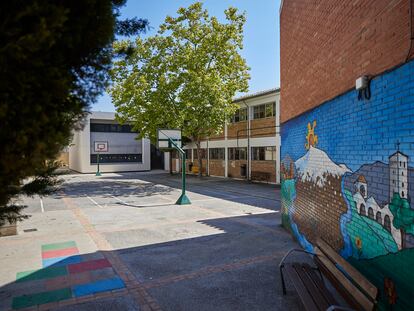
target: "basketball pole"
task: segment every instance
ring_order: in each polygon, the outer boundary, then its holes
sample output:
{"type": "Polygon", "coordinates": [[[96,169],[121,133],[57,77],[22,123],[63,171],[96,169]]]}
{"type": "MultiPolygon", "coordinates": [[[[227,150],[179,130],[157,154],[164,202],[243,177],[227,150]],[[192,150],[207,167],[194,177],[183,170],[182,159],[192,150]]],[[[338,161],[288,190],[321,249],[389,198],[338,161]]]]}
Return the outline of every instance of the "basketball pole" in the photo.
{"type": "Polygon", "coordinates": [[[97,154],[97,171],[95,175],[96,176],[101,176],[100,168],[99,159],[99,151],[97,154]]]}
{"type": "Polygon", "coordinates": [[[182,191],[181,195],[176,202],[177,205],[186,205],[191,204],[191,202],[187,196],[186,193],[186,162],[186,156],[184,150],[177,145],[171,138],[167,138],[172,146],[179,151],[182,161],[182,191]]]}

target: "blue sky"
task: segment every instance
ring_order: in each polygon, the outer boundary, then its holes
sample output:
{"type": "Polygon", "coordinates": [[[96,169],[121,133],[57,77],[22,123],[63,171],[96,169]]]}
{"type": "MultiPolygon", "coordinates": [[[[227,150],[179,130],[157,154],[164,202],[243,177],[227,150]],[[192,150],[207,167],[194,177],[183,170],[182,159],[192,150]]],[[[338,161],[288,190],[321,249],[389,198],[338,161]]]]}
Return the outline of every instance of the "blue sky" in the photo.
{"type": "MultiPolygon", "coordinates": [[[[241,54],[246,59],[248,64],[251,68],[251,79],[249,83],[249,93],[255,92],[275,87],[279,87],[280,83],[279,76],[279,12],[280,0],[203,0],[204,6],[211,15],[217,16],[220,20],[224,20],[224,10],[230,6],[236,7],[242,11],[246,11],[247,19],[244,30],[244,48],[241,54]]],[[[176,12],[179,7],[186,7],[196,1],[180,0],[129,0],[126,5],[121,10],[122,17],[133,17],[135,16],[148,19],[152,28],[143,37],[150,36],[155,34],[167,15],[175,16],[176,12]]],[[[97,103],[92,106],[92,110],[107,111],[116,111],[108,94],[105,94],[98,99],[97,103]]]]}

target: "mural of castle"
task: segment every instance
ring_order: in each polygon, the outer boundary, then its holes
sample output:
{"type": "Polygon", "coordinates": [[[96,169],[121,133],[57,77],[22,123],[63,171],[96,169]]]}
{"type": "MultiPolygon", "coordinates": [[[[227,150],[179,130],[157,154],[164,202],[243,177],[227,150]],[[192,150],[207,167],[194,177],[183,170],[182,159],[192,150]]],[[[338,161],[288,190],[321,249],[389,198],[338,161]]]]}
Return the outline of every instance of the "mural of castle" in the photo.
{"type": "MultiPolygon", "coordinates": [[[[369,218],[376,221],[386,229],[392,236],[400,251],[402,247],[401,232],[393,225],[394,217],[389,208],[389,204],[382,206],[379,205],[373,196],[368,197],[368,185],[364,175],[359,175],[358,179],[355,182],[355,188],[353,196],[359,215],[369,218]]],[[[391,194],[398,193],[401,198],[406,198],[408,194],[408,157],[400,152],[398,151],[389,157],[389,177],[390,191],[389,202],[393,201],[391,194]]]]}
{"type": "Polygon", "coordinates": [[[414,98],[409,102],[403,97],[404,89],[397,93],[385,87],[387,81],[400,79],[402,72],[410,72],[414,77],[414,61],[405,66],[398,68],[372,81],[372,88],[380,92],[368,103],[357,101],[353,92],[346,93],[304,114],[285,123],[282,128],[281,181],[282,223],[307,251],[311,251],[317,238],[322,237],[339,253],[370,279],[381,292],[379,310],[411,310],[414,303],[414,207],[412,199],[414,195],[414,98]],[[390,98],[397,102],[384,103],[384,98],[390,98]],[[410,122],[400,121],[408,114],[410,122]]]}

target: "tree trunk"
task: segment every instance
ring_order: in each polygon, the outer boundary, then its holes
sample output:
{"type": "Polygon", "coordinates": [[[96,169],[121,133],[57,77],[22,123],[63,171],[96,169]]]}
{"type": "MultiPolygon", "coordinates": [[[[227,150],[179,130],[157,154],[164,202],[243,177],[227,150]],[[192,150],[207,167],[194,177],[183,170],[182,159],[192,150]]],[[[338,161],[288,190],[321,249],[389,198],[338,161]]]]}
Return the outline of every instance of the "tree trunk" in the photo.
{"type": "Polygon", "coordinates": [[[198,141],[196,143],[197,148],[198,160],[198,164],[199,168],[198,177],[202,178],[202,164],[201,147],[201,143],[202,142],[198,141]]]}

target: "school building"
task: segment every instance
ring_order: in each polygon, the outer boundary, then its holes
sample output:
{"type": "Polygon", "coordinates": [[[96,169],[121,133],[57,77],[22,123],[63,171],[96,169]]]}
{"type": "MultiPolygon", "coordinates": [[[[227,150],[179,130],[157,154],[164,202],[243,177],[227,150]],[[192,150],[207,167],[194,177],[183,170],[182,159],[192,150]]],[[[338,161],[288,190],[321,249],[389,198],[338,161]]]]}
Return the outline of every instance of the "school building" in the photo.
{"type": "MultiPolygon", "coordinates": [[[[202,154],[202,173],[211,176],[225,177],[275,183],[280,183],[279,170],[280,163],[279,100],[280,90],[275,88],[237,98],[234,100],[240,107],[230,121],[226,123],[222,133],[201,142],[202,154]]],[[[186,152],[186,168],[189,173],[197,174],[199,170],[197,156],[197,151],[195,143],[188,143],[183,148],[186,152]]],[[[178,172],[181,167],[179,155],[173,151],[172,156],[172,170],[178,172]]]]}
{"type": "Polygon", "coordinates": [[[74,132],[72,141],[68,149],[68,165],[69,169],[82,173],[96,173],[99,159],[100,172],[147,171],[151,169],[164,169],[164,154],[158,150],[151,144],[149,139],[136,139],[137,134],[129,124],[119,124],[115,119],[115,113],[111,112],[93,112],[87,116],[78,130],[74,132]]]}

